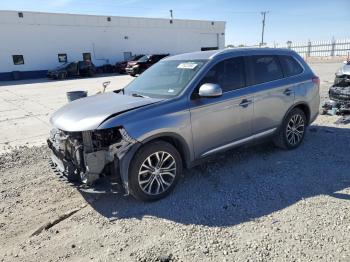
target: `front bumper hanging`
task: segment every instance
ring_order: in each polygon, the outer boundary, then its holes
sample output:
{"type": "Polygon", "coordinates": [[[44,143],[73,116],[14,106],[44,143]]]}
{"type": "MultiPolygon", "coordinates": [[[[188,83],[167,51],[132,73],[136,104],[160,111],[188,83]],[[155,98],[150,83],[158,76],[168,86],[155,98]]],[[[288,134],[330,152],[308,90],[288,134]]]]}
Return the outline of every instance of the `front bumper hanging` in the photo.
{"type": "Polygon", "coordinates": [[[56,129],[56,130],[51,131],[50,137],[47,141],[48,146],[51,150],[51,160],[56,170],[68,178],[78,178],[79,182],[83,183],[89,186],[93,186],[98,179],[105,173],[107,165],[111,164],[113,174],[118,176],[118,180],[122,182],[124,188],[128,193],[128,168],[133,154],[141,144],[134,139],[127,133],[125,129],[121,128],[119,130],[120,138],[117,142],[113,143],[106,147],[96,147],[96,141],[93,140],[92,131],[81,132],[81,138],[77,138],[76,134],[72,135],[56,129]]]}

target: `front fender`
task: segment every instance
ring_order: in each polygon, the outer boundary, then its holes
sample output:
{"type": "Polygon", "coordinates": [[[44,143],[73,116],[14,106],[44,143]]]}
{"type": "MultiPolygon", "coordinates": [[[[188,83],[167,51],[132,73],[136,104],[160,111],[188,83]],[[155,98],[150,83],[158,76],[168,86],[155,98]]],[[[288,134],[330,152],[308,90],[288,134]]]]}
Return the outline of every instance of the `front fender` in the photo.
{"type": "Polygon", "coordinates": [[[171,138],[180,143],[182,151],[185,155],[183,156],[187,163],[193,160],[194,158],[192,147],[192,132],[191,127],[190,114],[188,110],[183,110],[185,111],[177,112],[172,114],[159,116],[149,119],[141,120],[137,122],[129,123],[125,124],[124,127],[131,136],[138,141],[144,144],[152,140],[164,137],[171,138]]]}
{"type": "Polygon", "coordinates": [[[182,145],[186,145],[186,150],[189,156],[187,157],[190,161],[194,159],[193,151],[192,134],[190,114],[186,100],[178,99],[170,101],[166,101],[151,105],[143,108],[139,108],[111,118],[106,121],[99,126],[99,129],[109,128],[119,126],[123,126],[129,135],[134,139],[142,143],[146,143],[151,140],[165,136],[173,137],[182,143],[182,145]]]}

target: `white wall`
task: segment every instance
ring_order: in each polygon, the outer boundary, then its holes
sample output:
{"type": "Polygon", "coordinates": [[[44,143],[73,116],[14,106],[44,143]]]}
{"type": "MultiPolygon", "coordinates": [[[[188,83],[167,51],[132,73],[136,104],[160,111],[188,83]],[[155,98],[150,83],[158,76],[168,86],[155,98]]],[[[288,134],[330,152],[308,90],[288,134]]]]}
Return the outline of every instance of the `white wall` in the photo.
{"type": "Polygon", "coordinates": [[[98,65],[104,64],[107,58],[111,64],[121,60],[124,52],[130,52],[134,54],[145,53],[166,53],[175,54],[194,51],[198,51],[203,47],[212,47],[215,43],[220,49],[225,47],[225,22],[221,22],[186,20],[175,20],[171,25],[168,19],[133,18],[127,17],[111,17],[111,21],[107,22],[107,16],[98,16],[23,12],[23,18],[18,18],[18,12],[12,11],[0,11],[0,72],[43,70],[49,69],[59,65],[57,54],[65,52],[68,56],[68,61],[82,60],[82,53],[91,52],[93,62],[98,65]],[[24,55],[24,65],[13,65],[12,55],[24,55]]]}

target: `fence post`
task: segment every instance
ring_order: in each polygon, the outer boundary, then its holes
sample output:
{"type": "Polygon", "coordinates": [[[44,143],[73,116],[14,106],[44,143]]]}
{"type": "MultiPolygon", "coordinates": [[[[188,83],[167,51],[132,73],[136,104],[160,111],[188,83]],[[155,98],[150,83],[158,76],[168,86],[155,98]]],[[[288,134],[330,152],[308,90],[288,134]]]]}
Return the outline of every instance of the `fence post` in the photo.
{"type": "Polygon", "coordinates": [[[311,41],[308,41],[307,52],[307,57],[310,57],[311,55],[311,41]]]}
{"type": "Polygon", "coordinates": [[[336,42],[333,36],[332,40],[331,49],[331,56],[334,57],[335,55],[335,50],[336,42]]]}

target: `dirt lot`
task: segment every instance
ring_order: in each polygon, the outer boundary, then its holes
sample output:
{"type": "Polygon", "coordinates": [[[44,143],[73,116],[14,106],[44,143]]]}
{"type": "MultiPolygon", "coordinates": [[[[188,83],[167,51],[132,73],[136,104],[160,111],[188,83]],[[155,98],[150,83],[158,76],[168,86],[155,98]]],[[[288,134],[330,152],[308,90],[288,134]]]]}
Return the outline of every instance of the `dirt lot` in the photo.
{"type": "MultiPolygon", "coordinates": [[[[80,191],[61,181],[55,176],[48,164],[48,150],[44,147],[24,148],[0,155],[0,261],[226,261],[350,261],[350,124],[334,124],[341,117],[335,116],[319,116],[315,123],[310,127],[304,143],[296,150],[287,152],[276,149],[270,143],[232,150],[216,156],[207,163],[187,171],[175,190],[168,198],[155,203],[141,203],[119,193],[94,194],[80,191]]],[[[333,79],[334,73],[339,64],[311,64],[322,80],[322,98],[326,98],[327,90],[333,79]]]]}

